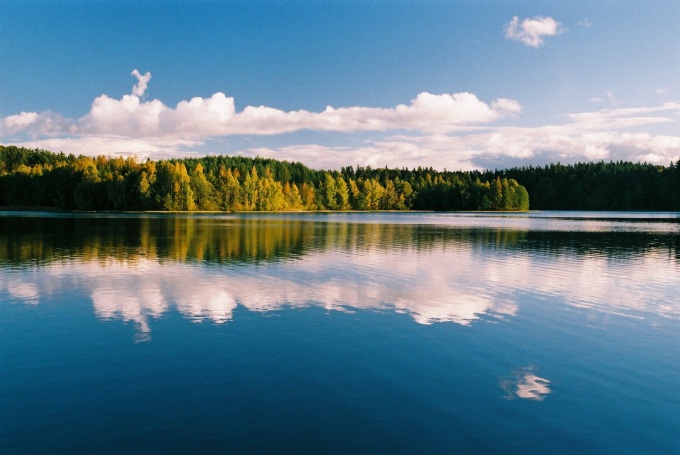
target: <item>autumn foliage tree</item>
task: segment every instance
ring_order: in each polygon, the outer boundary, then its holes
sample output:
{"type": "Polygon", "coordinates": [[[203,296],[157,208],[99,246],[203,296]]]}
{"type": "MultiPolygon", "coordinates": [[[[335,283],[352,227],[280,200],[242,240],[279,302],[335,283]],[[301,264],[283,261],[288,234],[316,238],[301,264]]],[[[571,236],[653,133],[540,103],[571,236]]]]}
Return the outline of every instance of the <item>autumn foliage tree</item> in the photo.
{"type": "MultiPolygon", "coordinates": [[[[328,210],[527,210],[529,206],[528,192],[511,176],[495,175],[485,179],[480,172],[439,172],[430,168],[406,169],[373,169],[369,167],[344,168],[340,171],[314,170],[299,163],[257,158],[219,156],[139,162],[133,158],[117,158],[77,156],[10,146],[0,146],[0,206],[37,206],[81,210],[239,211],[328,210]]],[[[644,188],[631,192],[631,201],[638,201],[646,197],[644,188]]]]}

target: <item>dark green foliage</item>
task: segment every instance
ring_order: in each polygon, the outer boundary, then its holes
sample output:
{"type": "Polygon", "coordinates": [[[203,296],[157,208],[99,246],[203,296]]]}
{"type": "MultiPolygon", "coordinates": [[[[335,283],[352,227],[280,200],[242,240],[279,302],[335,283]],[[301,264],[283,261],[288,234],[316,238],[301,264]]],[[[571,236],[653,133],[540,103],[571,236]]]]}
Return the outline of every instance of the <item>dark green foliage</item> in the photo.
{"type": "MultiPolygon", "coordinates": [[[[172,211],[213,210],[263,211],[300,210],[525,210],[529,208],[528,192],[512,178],[497,175],[483,181],[479,172],[439,172],[432,169],[344,168],[340,171],[313,170],[300,163],[258,158],[215,156],[196,158],[138,162],[134,159],[76,156],[0,145],[0,206],[50,206],[71,210],[167,210],[172,211]]],[[[645,197],[644,189],[635,188],[629,198],[632,205],[645,197]]]]}
{"type": "Polygon", "coordinates": [[[668,167],[619,161],[615,162],[581,163],[570,165],[553,164],[543,167],[524,167],[484,173],[484,178],[491,179],[498,177],[512,178],[521,182],[531,196],[532,209],[543,210],[645,210],[680,211],[680,161],[673,163],[668,167]]]}

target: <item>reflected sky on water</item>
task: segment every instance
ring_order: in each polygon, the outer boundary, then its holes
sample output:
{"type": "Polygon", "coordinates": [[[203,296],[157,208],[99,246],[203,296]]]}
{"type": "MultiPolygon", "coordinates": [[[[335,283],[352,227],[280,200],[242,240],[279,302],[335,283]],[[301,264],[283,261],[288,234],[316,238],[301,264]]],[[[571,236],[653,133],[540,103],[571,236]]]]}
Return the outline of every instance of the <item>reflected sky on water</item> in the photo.
{"type": "Polygon", "coordinates": [[[419,324],[446,322],[468,325],[484,317],[508,318],[520,311],[522,294],[559,299],[564,304],[643,319],[657,317],[680,319],[680,300],[675,298],[680,280],[678,253],[679,220],[675,218],[652,218],[634,214],[634,218],[603,220],[601,216],[578,219],[575,215],[547,217],[544,212],[537,217],[421,214],[343,214],[271,216],[135,217],[130,216],[49,218],[4,216],[0,244],[2,253],[0,289],[12,300],[34,306],[50,299],[52,294],[74,290],[91,301],[97,317],[135,322],[141,333],[151,333],[150,321],[174,308],[191,321],[210,321],[220,324],[230,321],[237,306],[262,313],[289,307],[318,307],[334,311],[371,310],[404,312],[419,324]]]}
{"type": "Polygon", "coordinates": [[[208,452],[382,453],[674,453],[680,448],[673,434],[680,422],[680,329],[680,220],[676,214],[547,212],[524,214],[360,213],[208,215],[0,213],[0,364],[0,419],[10,424],[0,429],[0,445],[24,451],[118,451],[180,453],[198,449],[208,452]]]}

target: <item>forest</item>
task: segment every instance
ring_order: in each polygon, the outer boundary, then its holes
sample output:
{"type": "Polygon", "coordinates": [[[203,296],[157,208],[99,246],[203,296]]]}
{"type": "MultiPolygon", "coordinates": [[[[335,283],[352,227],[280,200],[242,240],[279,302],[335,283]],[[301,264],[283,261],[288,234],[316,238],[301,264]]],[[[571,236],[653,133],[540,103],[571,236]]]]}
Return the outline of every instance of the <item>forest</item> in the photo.
{"type": "Polygon", "coordinates": [[[212,211],[285,211],[346,210],[473,210],[516,211],[529,209],[528,191],[512,177],[484,175],[479,172],[440,172],[431,168],[403,169],[373,169],[369,167],[344,167],[341,171],[313,170],[300,163],[269,159],[219,155],[196,158],[139,161],[132,157],[88,157],[13,146],[0,146],[0,207],[50,207],[67,210],[93,211],[97,210],[212,211]]]}
{"type": "Polygon", "coordinates": [[[480,178],[489,180],[498,179],[513,179],[521,183],[531,196],[531,205],[533,210],[600,210],[611,211],[616,210],[631,211],[680,211],[680,160],[675,163],[671,162],[668,167],[650,164],[633,163],[624,161],[612,162],[579,163],[571,165],[553,164],[542,167],[524,167],[484,172],[480,178]]]}

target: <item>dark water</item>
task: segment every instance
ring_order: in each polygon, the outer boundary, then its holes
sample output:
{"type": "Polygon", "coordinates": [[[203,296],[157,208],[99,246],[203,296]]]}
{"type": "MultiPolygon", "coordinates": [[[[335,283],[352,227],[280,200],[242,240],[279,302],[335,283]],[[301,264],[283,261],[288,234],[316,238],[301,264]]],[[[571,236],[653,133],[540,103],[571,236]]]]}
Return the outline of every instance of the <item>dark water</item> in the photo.
{"type": "Polygon", "coordinates": [[[0,453],[504,453],[680,453],[680,214],[542,212],[528,215],[452,214],[328,214],[213,216],[87,216],[0,212],[0,453]]]}

